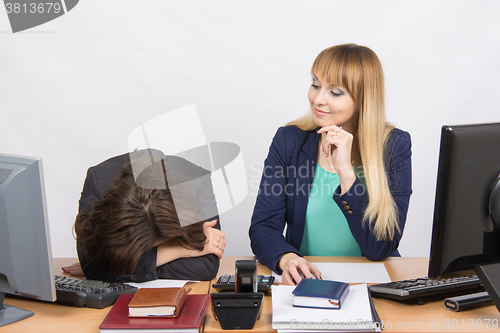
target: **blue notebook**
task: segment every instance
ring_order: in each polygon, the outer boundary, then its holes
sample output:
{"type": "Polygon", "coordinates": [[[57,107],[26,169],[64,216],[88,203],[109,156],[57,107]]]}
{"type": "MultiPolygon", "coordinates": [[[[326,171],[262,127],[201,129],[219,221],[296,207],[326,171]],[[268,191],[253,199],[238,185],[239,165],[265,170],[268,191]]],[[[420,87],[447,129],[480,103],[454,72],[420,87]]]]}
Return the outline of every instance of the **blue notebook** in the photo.
{"type": "Polygon", "coordinates": [[[328,280],[306,279],[302,279],[293,291],[293,306],[302,307],[332,309],[340,309],[349,292],[349,284],[342,282],[328,280]]]}

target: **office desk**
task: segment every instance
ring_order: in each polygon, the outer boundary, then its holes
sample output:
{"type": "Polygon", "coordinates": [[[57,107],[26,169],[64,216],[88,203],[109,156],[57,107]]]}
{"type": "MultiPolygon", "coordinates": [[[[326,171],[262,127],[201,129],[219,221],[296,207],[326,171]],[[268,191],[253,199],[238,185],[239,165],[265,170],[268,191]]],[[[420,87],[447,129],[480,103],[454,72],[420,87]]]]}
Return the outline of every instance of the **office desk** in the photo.
{"type": "MultiPolygon", "coordinates": [[[[449,311],[444,308],[443,299],[431,301],[424,305],[418,305],[414,302],[404,303],[378,298],[374,298],[375,307],[384,324],[384,332],[400,331],[405,332],[482,332],[500,331],[500,314],[494,305],[460,312],[449,311]],[[495,321],[497,329],[493,328],[492,321],[495,321]]],[[[393,281],[427,276],[428,258],[389,258],[383,261],[390,277],[393,281]]],[[[272,328],[272,306],[271,297],[265,296],[261,317],[256,323],[252,332],[276,332],[272,328]]],[[[366,259],[359,257],[305,257],[312,262],[346,262],[363,263],[370,262],[366,259]]],[[[234,274],[234,261],[240,259],[255,259],[252,257],[224,257],[221,262],[221,267],[219,271],[219,276],[225,274],[234,274]]],[[[227,330],[222,330],[219,323],[214,318],[210,312],[206,319],[204,333],[219,332],[231,332],[227,330]]],[[[258,274],[271,274],[270,270],[258,263],[258,274]]]]}
{"type": "MultiPolygon", "coordinates": [[[[374,304],[381,318],[386,326],[384,332],[400,331],[413,332],[418,331],[425,332],[483,332],[500,331],[494,329],[491,323],[487,326],[487,320],[496,320],[500,325],[500,315],[495,306],[491,306],[460,312],[454,312],[444,309],[442,299],[430,302],[424,305],[420,306],[413,302],[408,304],[383,299],[375,297],[374,304]]],[[[0,328],[0,333],[23,332],[66,332],[77,333],[82,332],[95,333],[99,332],[98,327],[108,312],[110,307],[103,309],[81,308],[53,303],[16,298],[7,297],[4,303],[33,311],[35,315],[22,321],[0,328]]],[[[428,258],[389,258],[383,261],[392,280],[399,280],[427,276],[428,258]]],[[[272,316],[272,306],[271,297],[265,296],[261,317],[256,323],[252,332],[276,332],[271,328],[272,316]]],[[[350,258],[334,257],[307,257],[311,262],[352,262],[361,263],[370,261],[363,258],[355,257],[350,258]]],[[[240,259],[255,259],[250,257],[224,257],[221,262],[221,267],[218,275],[229,274],[234,274],[234,261],[240,259]]],[[[213,317],[209,308],[205,323],[204,332],[231,332],[223,329],[213,317]]],[[[206,293],[215,291],[210,289],[211,283],[207,282],[193,283],[186,286],[193,288],[192,293],[206,293]]],[[[66,275],[59,268],[74,263],[76,259],[54,259],[54,275],[66,275]]],[[[267,268],[258,264],[258,274],[271,274],[267,268]]],[[[235,331],[241,333],[245,331],[235,331]]]]}
{"type": "MultiPolygon", "coordinates": [[[[97,309],[84,307],[80,308],[70,305],[31,300],[15,297],[7,296],[4,303],[35,312],[34,316],[28,318],[19,322],[8,325],[0,328],[0,333],[9,333],[13,332],[20,333],[30,332],[39,333],[95,333],[99,332],[99,326],[111,308],[97,309]]],[[[54,275],[58,275],[71,276],[60,269],[63,267],[74,263],[78,260],[70,258],[54,259],[54,263],[53,267],[54,275]]],[[[191,293],[201,294],[205,294],[209,292],[210,284],[208,281],[202,281],[198,283],[190,283],[186,284],[186,288],[192,288],[191,293]]]]}

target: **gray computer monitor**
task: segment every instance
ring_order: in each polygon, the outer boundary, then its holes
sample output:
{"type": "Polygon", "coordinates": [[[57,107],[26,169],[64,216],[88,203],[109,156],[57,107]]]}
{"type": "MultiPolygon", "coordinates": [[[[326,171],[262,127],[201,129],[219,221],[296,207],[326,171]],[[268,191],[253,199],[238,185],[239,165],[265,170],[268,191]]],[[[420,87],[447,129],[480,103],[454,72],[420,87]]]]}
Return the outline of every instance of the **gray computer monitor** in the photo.
{"type": "Polygon", "coordinates": [[[5,295],[10,294],[45,301],[55,301],[55,285],[52,267],[52,260],[43,177],[42,162],[40,158],[24,157],[0,154],[0,327],[13,323],[31,316],[33,312],[4,304],[5,295]]]}

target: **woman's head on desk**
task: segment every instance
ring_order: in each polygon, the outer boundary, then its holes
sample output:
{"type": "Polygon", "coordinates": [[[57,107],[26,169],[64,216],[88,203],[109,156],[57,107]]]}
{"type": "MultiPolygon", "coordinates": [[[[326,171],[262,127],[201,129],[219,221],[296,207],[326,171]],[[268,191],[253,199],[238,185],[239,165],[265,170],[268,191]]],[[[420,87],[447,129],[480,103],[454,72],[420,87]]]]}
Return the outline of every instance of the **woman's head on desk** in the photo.
{"type": "MultiPolygon", "coordinates": [[[[114,182],[111,191],[100,200],[96,201],[90,209],[82,211],[77,217],[75,225],[75,231],[82,251],[86,259],[90,262],[117,274],[127,275],[132,273],[140,257],[146,252],[163,243],[174,242],[179,244],[186,248],[200,251],[204,249],[206,239],[202,222],[181,226],[177,212],[180,208],[178,202],[174,205],[172,194],[168,186],[164,172],[143,172],[135,179],[131,165],[127,163],[123,171],[114,182]]],[[[187,212],[191,212],[193,220],[202,221],[195,214],[195,209],[190,210],[185,207],[187,212]]]]}

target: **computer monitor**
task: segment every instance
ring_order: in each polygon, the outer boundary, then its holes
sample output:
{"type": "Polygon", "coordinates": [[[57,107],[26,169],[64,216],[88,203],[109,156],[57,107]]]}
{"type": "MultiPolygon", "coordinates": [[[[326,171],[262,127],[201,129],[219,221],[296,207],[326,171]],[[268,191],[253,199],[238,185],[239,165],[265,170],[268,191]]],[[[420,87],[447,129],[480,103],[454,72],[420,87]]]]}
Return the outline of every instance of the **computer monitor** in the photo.
{"type": "Polygon", "coordinates": [[[434,279],[448,272],[453,272],[473,268],[476,264],[500,261],[500,185],[499,181],[500,167],[500,123],[487,124],[452,126],[442,126],[436,193],[428,276],[434,279]]]}
{"type": "Polygon", "coordinates": [[[44,189],[42,165],[41,159],[0,154],[0,327],[26,318],[34,314],[33,312],[4,304],[5,294],[11,294],[46,301],[56,301],[54,278],[52,268],[52,260],[44,189]]]}

